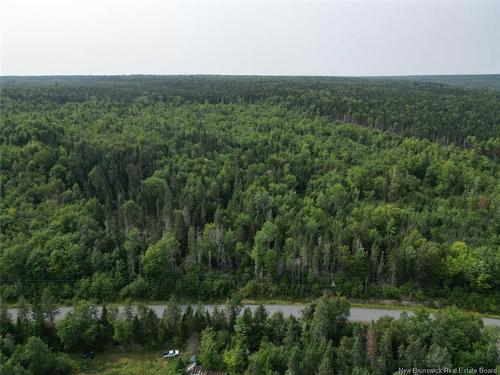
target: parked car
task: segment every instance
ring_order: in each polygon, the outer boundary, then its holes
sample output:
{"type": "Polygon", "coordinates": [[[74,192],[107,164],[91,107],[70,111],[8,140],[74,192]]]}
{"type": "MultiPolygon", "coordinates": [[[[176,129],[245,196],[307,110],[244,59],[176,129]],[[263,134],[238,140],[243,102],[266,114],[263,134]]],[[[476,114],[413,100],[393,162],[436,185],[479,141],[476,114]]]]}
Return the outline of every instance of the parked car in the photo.
{"type": "Polygon", "coordinates": [[[179,355],[179,350],[171,350],[164,352],[163,355],[164,358],[171,358],[175,357],[179,355]]]}

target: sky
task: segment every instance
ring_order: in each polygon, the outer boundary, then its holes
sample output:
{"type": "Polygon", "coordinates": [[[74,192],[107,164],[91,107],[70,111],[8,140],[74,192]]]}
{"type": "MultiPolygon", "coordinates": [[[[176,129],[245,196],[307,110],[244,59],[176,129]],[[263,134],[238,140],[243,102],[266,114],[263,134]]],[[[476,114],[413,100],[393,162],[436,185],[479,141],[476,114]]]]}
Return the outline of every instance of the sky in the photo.
{"type": "Polygon", "coordinates": [[[1,75],[50,75],[179,74],[307,75],[352,76],[500,73],[500,1],[410,1],[404,0],[388,2],[376,1],[236,1],[84,0],[1,0],[1,21],[0,71],[1,75]]]}

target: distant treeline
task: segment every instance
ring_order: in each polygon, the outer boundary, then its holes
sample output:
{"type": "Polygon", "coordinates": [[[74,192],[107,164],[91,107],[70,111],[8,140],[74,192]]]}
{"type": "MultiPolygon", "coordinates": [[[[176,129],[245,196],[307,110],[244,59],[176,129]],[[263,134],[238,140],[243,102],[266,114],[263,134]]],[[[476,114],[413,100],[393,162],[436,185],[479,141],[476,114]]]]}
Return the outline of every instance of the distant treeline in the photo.
{"type": "Polygon", "coordinates": [[[476,87],[500,86],[500,76],[496,75],[480,76],[446,76],[370,78],[300,77],[200,76],[104,76],[90,77],[86,76],[52,77],[4,77],[0,80],[2,88],[2,104],[16,109],[27,105],[46,104],[59,105],[70,102],[82,102],[93,98],[99,100],[104,99],[129,104],[138,97],[143,95],[165,102],[181,100],[197,103],[255,103],[268,100],[286,105],[290,109],[303,111],[308,114],[326,116],[330,119],[354,123],[406,136],[415,136],[446,144],[455,144],[468,147],[476,147],[485,154],[496,159],[500,156],[500,91],[483,89],[472,90],[453,86],[476,87]]]}

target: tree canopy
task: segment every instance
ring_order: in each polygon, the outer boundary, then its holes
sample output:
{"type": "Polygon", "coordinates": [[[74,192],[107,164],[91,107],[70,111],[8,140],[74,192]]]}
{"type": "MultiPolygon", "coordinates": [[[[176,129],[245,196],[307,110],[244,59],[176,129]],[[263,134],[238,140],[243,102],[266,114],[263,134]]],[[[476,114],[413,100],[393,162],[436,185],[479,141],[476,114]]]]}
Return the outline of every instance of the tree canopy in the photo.
{"type": "Polygon", "coordinates": [[[0,133],[0,257],[1,297],[14,302],[21,296],[34,301],[47,289],[57,301],[77,298],[107,301],[124,298],[161,299],[174,295],[200,299],[225,298],[238,289],[244,296],[312,297],[328,289],[349,297],[417,298],[439,298],[475,309],[498,311],[500,263],[499,92],[491,90],[457,88],[441,84],[398,80],[270,77],[142,77],[2,78],[0,133]]]}

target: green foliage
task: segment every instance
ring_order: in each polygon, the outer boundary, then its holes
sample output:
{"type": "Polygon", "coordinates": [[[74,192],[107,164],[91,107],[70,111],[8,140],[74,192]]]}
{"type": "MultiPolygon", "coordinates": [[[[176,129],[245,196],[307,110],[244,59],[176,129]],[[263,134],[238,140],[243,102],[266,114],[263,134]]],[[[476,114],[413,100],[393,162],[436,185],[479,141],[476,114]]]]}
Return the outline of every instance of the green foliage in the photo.
{"type": "Polygon", "coordinates": [[[342,336],[350,313],[350,304],[348,300],[342,297],[334,298],[323,296],[314,304],[314,311],[310,326],[311,345],[317,344],[319,340],[324,340],[328,341],[333,340],[337,343],[342,336]]]}
{"type": "Polygon", "coordinates": [[[182,360],[174,359],[168,361],[158,355],[158,350],[146,350],[138,348],[125,351],[123,349],[117,350],[111,350],[107,352],[98,354],[94,360],[74,360],[74,366],[77,374],[123,375],[135,375],[139,374],[158,375],[179,375],[186,374],[182,360]]]}
{"type": "Polygon", "coordinates": [[[133,332],[132,322],[127,320],[115,320],[113,324],[114,333],[113,340],[119,344],[126,347],[130,345],[133,341],[134,337],[133,332]]]}
{"type": "Polygon", "coordinates": [[[358,298],[440,298],[452,303],[467,303],[471,308],[498,311],[500,207],[498,91],[462,89],[421,82],[321,78],[223,77],[83,77],[75,78],[2,78],[2,95],[0,99],[0,228],[0,296],[14,303],[21,295],[34,302],[47,287],[55,300],[68,302],[75,298],[109,302],[120,298],[165,299],[173,295],[201,299],[224,299],[240,289],[246,297],[297,297],[321,296],[324,290],[358,298]]]}
{"type": "Polygon", "coordinates": [[[321,361],[317,374],[320,375],[330,375],[334,374],[334,352],[331,344],[329,344],[327,349],[324,354],[323,358],[321,361]]]}
{"type": "Polygon", "coordinates": [[[210,370],[215,370],[222,367],[222,359],[220,355],[216,346],[215,337],[215,332],[213,328],[209,327],[202,331],[201,336],[201,345],[199,358],[204,367],[210,370]]]}
{"type": "Polygon", "coordinates": [[[92,350],[97,343],[99,338],[99,331],[98,316],[96,307],[86,303],[81,303],[76,306],[74,311],[67,313],[63,319],[58,324],[57,334],[64,349],[68,351],[87,350],[92,350]]]}
{"type": "Polygon", "coordinates": [[[68,359],[65,355],[53,353],[47,345],[39,337],[33,336],[28,338],[25,344],[18,346],[7,362],[5,369],[7,374],[7,368],[13,369],[15,374],[52,375],[66,374],[70,373],[71,369],[68,359]]]}
{"type": "Polygon", "coordinates": [[[246,354],[244,348],[239,341],[235,346],[229,349],[226,349],[223,355],[223,363],[229,374],[234,374],[234,375],[243,373],[243,372],[246,367],[246,359],[245,361],[246,354]]]}
{"type": "MultiPolygon", "coordinates": [[[[55,326],[60,342],[53,340],[50,335],[40,336],[34,331],[26,331],[26,336],[3,333],[0,337],[0,369],[7,374],[68,374],[73,368],[80,370],[95,368],[112,373],[111,365],[103,362],[106,358],[118,368],[123,367],[117,362],[129,362],[128,355],[137,358],[144,354],[144,366],[139,368],[137,363],[129,363],[130,369],[154,373],[161,370],[184,374],[188,357],[194,354],[205,369],[227,372],[231,374],[343,374],[394,373],[400,368],[434,368],[438,367],[495,368],[499,355],[497,344],[500,334],[498,327],[492,326],[484,328],[481,320],[476,314],[460,312],[456,307],[441,310],[432,318],[428,311],[420,310],[412,316],[403,315],[398,319],[383,317],[369,325],[347,321],[349,305],[345,298],[324,296],[305,307],[299,318],[274,314],[270,317],[263,306],[256,307],[254,313],[248,308],[232,323],[233,310],[229,305],[222,309],[215,306],[211,312],[189,308],[183,310],[171,299],[161,320],[148,306],[127,304],[120,314],[115,310],[82,303],[55,326]],[[176,359],[163,359],[160,353],[169,348],[180,349],[181,355],[176,359]],[[96,359],[84,362],[77,359],[87,350],[96,351],[96,359]],[[56,352],[57,348],[74,353],[71,367],[66,355],[56,352]],[[173,366],[160,364],[160,360],[173,366]]],[[[14,333],[26,328],[23,318],[10,325],[14,333]]],[[[38,319],[50,323],[49,317],[33,318],[32,327],[36,327],[38,319]]],[[[36,306],[26,308],[27,314],[37,315],[36,306]]]]}
{"type": "Polygon", "coordinates": [[[145,253],[141,259],[141,268],[145,278],[149,283],[154,285],[154,294],[155,296],[163,290],[171,289],[174,287],[176,258],[178,256],[179,248],[179,244],[172,233],[167,232],[160,240],[153,245],[149,246],[145,253]]]}
{"type": "Polygon", "coordinates": [[[483,257],[478,249],[469,250],[464,242],[454,242],[450,247],[449,254],[445,260],[445,265],[448,276],[457,283],[457,279],[463,278],[471,287],[480,288],[488,288],[489,286],[487,281],[490,277],[489,271],[490,267],[487,263],[485,257],[483,257]]]}

